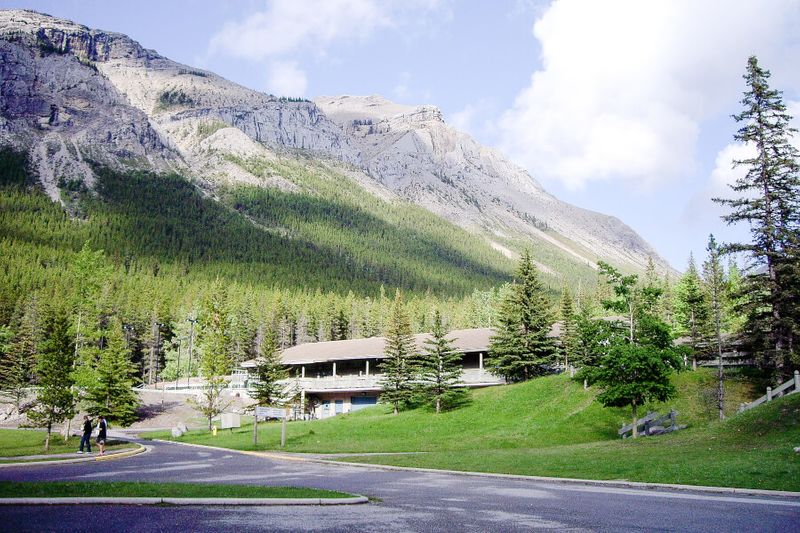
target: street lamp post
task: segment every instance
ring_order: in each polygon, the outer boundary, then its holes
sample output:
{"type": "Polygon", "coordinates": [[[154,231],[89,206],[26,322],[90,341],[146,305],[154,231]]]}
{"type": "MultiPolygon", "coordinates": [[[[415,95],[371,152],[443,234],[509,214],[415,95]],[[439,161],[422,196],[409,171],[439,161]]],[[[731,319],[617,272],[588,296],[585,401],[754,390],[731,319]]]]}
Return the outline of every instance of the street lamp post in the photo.
{"type": "Polygon", "coordinates": [[[191,387],[190,386],[191,366],[192,362],[193,344],[194,326],[197,321],[196,317],[191,317],[186,320],[190,323],[190,328],[188,349],[189,351],[188,356],[189,358],[187,372],[187,388],[191,387]]]}

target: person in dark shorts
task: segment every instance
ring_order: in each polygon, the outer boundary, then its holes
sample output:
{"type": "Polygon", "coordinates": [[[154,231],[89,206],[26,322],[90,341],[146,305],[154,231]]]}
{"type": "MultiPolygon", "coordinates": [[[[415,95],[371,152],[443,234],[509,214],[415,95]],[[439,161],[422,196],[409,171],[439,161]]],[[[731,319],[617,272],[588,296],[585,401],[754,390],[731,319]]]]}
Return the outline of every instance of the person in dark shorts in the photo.
{"type": "Polygon", "coordinates": [[[99,455],[104,455],[105,446],[107,438],[107,423],[105,418],[102,414],[99,418],[98,426],[98,435],[96,441],[100,449],[99,455]]]}
{"type": "Polygon", "coordinates": [[[84,452],[84,446],[86,446],[86,453],[91,454],[91,434],[93,429],[92,422],[88,415],[84,415],[83,431],[80,443],[80,447],[77,453],[82,455],[84,452]]]}

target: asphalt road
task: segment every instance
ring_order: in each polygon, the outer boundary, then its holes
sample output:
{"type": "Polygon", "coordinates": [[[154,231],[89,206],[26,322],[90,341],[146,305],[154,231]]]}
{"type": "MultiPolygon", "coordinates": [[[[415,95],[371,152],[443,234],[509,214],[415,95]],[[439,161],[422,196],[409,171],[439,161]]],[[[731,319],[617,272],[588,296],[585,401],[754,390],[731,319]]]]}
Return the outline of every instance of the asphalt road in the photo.
{"type": "Polygon", "coordinates": [[[351,506],[267,507],[7,506],[0,507],[0,532],[61,531],[147,532],[208,531],[242,532],[251,531],[378,531],[385,533],[396,531],[528,531],[542,529],[562,531],[778,531],[785,532],[800,531],[800,499],[759,496],[744,496],[583,486],[564,483],[462,476],[449,474],[395,471],[274,459],[154,442],[152,452],[114,461],[65,465],[47,465],[0,469],[1,480],[91,480],[187,482],[305,486],[341,490],[381,499],[371,504],[351,506]]]}

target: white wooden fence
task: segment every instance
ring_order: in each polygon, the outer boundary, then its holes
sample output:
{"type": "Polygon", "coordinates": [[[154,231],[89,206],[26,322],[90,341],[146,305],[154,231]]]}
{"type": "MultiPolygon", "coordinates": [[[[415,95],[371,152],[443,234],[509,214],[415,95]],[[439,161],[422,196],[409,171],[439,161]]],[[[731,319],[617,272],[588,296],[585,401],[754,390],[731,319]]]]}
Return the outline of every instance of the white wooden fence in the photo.
{"type": "Polygon", "coordinates": [[[744,403],[740,405],[738,412],[743,412],[757,406],[781,396],[793,393],[800,391],[800,371],[795,370],[794,373],[793,378],[787,381],[773,390],[772,387],[767,387],[765,395],[749,403],[744,403]]]}

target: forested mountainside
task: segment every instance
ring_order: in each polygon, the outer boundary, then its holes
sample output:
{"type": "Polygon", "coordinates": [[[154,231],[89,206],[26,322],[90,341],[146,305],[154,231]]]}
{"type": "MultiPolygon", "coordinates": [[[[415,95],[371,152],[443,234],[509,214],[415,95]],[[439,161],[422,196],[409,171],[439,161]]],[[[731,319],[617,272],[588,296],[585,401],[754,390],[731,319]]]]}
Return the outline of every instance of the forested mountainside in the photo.
{"type": "Polygon", "coordinates": [[[270,284],[337,290],[369,290],[381,284],[415,290],[458,294],[510,280],[511,263],[521,250],[528,247],[554,290],[565,281],[594,283],[594,262],[601,258],[630,271],[641,271],[650,256],[664,269],[669,268],[641,238],[618,220],[564,204],[545,192],[529,175],[495,153],[445,125],[435,107],[405,108],[380,99],[330,98],[315,102],[281,98],[246,89],[212,73],[173,62],[123,35],[97,30],[30,11],[2,10],[0,14],[0,51],[3,89],[0,93],[0,144],[26,155],[27,169],[34,183],[76,219],[106,216],[110,203],[155,196],[160,200],[113,211],[142,231],[141,241],[111,247],[112,237],[91,237],[112,253],[158,258],[161,263],[220,262],[219,272],[249,272],[244,279],[270,284]],[[162,235],[148,209],[173,214],[184,211],[161,192],[162,187],[175,187],[175,200],[202,203],[212,214],[188,221],[185,230],[162,235]],[[207,226],[220,220],[226,216],[224,230],[207,226]],[[219,239],[213,246],[196,234],[219,239]],[[258,272],[257,263],[271,266],[258,272]]]}

